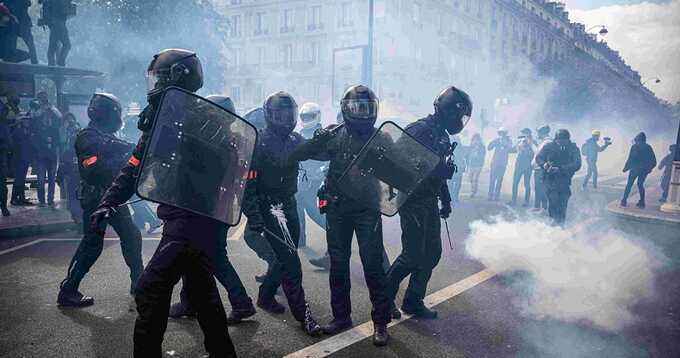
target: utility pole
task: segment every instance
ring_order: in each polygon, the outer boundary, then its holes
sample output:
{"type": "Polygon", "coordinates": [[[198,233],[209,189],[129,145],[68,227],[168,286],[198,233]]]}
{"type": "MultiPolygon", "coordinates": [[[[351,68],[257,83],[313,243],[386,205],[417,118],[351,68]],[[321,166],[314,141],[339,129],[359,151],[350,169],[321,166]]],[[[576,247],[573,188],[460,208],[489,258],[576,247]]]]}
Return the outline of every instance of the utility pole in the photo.
{"type": "Polygon", "coordinates": [[[365,69],[366,77],[366,83],[367,87],[372,88],[373,80],[373,48],[374,26],[374,0],[368,0],[369,13],[368,24],[368,37],[365,69]]]}

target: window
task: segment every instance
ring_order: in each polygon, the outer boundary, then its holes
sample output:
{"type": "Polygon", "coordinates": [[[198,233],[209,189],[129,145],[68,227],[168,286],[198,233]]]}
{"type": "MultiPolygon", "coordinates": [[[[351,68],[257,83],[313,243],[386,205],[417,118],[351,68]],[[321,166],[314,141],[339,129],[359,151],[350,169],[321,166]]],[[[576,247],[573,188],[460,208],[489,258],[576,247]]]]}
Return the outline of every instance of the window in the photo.
{"type": "Polygon", "coordinates": [[[254,18],[255,25],[254,34],[256,35],[260,35],[268,33],[268,31],[266,28],[266,13],[264,12],[259,12],[255,14],[255,20],[254,18]]]}
{"type": "Polygon", "coordinates": [[[352,21],[352,6],[351,2],[343,2],[341,5],[341,12],[339,22],[339,27],[347,27],[352,26],[353,22],[352,21]]]}
{"type": "Polygon", "coordinates": [[[320,43],[315,41],[309,44],[308,53],[308,59],[309,63],[313,65],[319,65],[319,61],[320,43]]]}
{"type": "Polygon", "coordinates": [[[292,44],[286,44],[281,47],[281,56],[282,60],[281,62],[286,66],[291,66],[293,62],[293,48],[292,44]]]}
{"type": "Polygon", "coordinates": [[[233,37],[240,37],[241,35],[241,16],[239,15],[234,15],[232,16],[231,17],[231,21],[230,36],[233,37]]]}
{"type": "Polygon", "coordinates": [[[235,86],[231,88],[231,98],[234,103],[239,103],[241,100],[241,91],[240,87],[236,86],[235,86]]]}
{"type": "Polygon", "coordinates": [[[308,27],[308,31],[313,31],[321,29],[323,29],[323,25],[321,23],[321,6],[312,6],[310,9],[309,14],[308,27]]]}
{"type": "Polygon", "coordinates": [[[294,21],[293,16],[294,18],[294,10],[292,9],[285,9],[283,12],[282,25],[281,29],[281,33],[285,33],[294,32],[294,27],[293,25],[294,21]]]}

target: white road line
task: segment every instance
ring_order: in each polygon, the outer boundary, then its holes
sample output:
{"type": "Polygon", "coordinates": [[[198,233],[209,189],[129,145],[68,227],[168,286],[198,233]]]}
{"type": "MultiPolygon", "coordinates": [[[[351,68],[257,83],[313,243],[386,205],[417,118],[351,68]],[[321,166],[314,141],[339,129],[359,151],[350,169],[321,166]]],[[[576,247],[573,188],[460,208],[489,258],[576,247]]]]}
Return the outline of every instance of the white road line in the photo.
{"type": "MultiPolygon", "coordinates": [[[[351,329],[287,355],[283,358],[319,358],[328,356],[362,340],[372,336],[373,332],[372,322],[369,321],[351,329]]],[[[497,274],[489,270],[485,269],[438,291],[426,297],[424,301],[426,306],[432,307],[456,296],[488,280],[497,274]]],[[[389,328],[412,318],[411,316],[405,316],[400,320],[394,321],[389,324],[389,328]]]]}
{"type": "MultiPolygon", "coordinates": [[[[0,255],[7,254],[21,249],[30,246],[40,243],[45,242],[62,242],[79,241],[82,239],[78,238],[52,238],[48,239],[42,238],[44,239],[38,239],[7,249],[0,251],[0,255]]],[[[141,239],[144,241],[159,241],[161,238],[155,238],[147,237],[141,239]]],[[[119,238],[105,238],[104,241],[119,241],[119,238]]]]}

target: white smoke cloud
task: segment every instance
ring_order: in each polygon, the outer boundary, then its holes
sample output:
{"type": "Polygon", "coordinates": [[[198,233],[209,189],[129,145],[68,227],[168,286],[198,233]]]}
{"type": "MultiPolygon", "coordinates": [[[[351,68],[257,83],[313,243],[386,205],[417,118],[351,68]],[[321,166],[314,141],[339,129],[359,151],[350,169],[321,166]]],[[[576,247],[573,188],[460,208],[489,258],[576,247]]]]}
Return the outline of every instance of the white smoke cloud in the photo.
{"type": "Polygon", "coordinates": [[[601,228],[601,223],[583,223],[567,229],[550,226],[541,221],[510,221],[496,217],[492,222],[477,221],[470,224],[471,233],[466,243],[466,252],[490,269],[502,275],[520,271],[528,272],[531,277],[529,299],[520,305],[522,312],[538,319],[549,318],[570,322],[587,321],[604,330],[615,332],[635,322],[637,317],[629,310],[638,301],[651,297],[653,290],[652,254],[617,231],[601,228]]]}
{"type": "Polygon", "coordinates": [[[673,103],[680,101],[680,61],[677,60],[680,56],[680,0],[673,0],[667,3],[656,4],[647,2],[633,5],[620,5],[606,6],[590,10],[570,10],[570,17],[572,21],[584,23],[588,27],[598,25],[606,25],[609,31],[605,38],[611,48],[619,51],[626,62],[639,72],[643,79],[658,77],[663,81],[657,85],[651,80],[647,85],[656,95],[673,103]]]}

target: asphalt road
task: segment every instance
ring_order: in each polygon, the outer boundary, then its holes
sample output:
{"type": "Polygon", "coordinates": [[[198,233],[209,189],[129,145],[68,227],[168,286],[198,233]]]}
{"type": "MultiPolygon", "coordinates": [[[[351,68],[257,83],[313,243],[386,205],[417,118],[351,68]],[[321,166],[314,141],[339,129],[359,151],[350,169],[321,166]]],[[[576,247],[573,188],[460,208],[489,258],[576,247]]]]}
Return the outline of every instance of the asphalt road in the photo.
{"type": "MultiPolygon", "coordinates": [[[[657,291],[653,299],[638,303],[633,309],[641,320],[617,333],[606,332],[584,322],[565,322],[528,316],[520,309],[528,296],[513,283],[517,275],[498,275],[444,297],[436,307],[441,317],[435,321],[405,320],[390,328],[392,339],[387,347],[375,348],[369,339],[333,339],[332,357],[680,357],[680,241],[677,233],[662,226],[627,222],[608,218],[601,208],[617,194],[611,188],[595,192],[575,193],[570,212],[573,223],[588,217],[602,218],[619,229],[647,239],[649,245],[664,253],[666,258],[655,267],[657,291]]],[[[107,240],[103,254],[81,285],[81,291],[95,297],[95,305],[84,309],[59,309],[55,304],[58,287],[78,242],[75,232],[0,242],[0,357],[130,357],[132,347],[132,329],[136,314],[132,297],[127,294],[129,280],[117,240],[107,240]]],[[[288,311],[278,317],[260,311],[251,321],[228,329],[241,357],[263,357],[300,356],[299,350],[324,352],[324,339],[309,338],[301,330],[288,311]]],[[[449,250],[446,235],[442,236],[444,251],[443,257],[433,276],[428,293],[436,295],[479,273],[485,267],[466,256],[463,248],[470,222],[510,211],[505,205],[478,200],[464,200],[457,208],[449,224],[455,249],[449,250]]],[[[300,250],[303,263],[305,290],[312,310],[321,323],[331,320],[327,273],[314,269],[306,260],[323,252],[325,248],[323,232],[313,225],[309,230],[308,247],[300,250]]],[[[165,337],[164,349],[167,357],[199,357],[204,355],[201,330],[193,319],[170,320],[165,337]]],[[[236,229],[228,245],[230,257],[252,297],[258,296],[254,276],[263,272],[266,266],[245,246],[236,229]]],[[[352,261],[352,296],[354,325],[359,326],[370,321],[370,304],[355,243],[352,261]]],[[[391,260],[398,255],[400,248],[398,218],[385,218],[385,241],[391,260]]],[[[149,259],[158,243],[156,235],[144,241],[143,252],[145,261],[149,259]]],[[[221,289],[223,300],[229,309],[225,291],[221,289]]],[[[524,215],[520,207],[517,214],[524,215]]]]}

